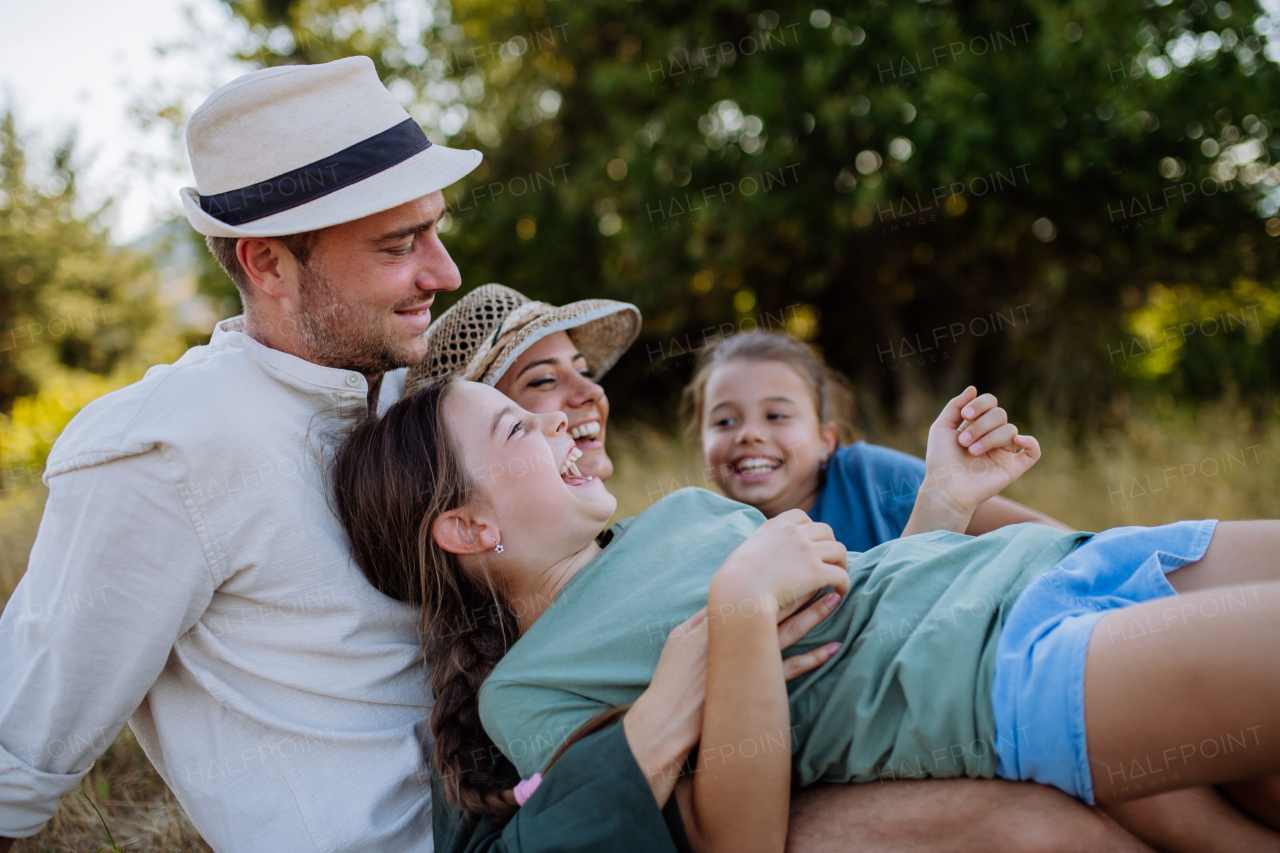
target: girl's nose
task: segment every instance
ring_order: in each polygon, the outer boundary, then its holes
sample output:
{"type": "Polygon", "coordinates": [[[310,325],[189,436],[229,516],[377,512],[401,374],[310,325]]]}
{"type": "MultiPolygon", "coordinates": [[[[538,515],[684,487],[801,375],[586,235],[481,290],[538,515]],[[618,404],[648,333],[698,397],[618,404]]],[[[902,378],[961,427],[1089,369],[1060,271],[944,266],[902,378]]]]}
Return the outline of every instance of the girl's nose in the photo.
{"type": "Polygon", "coordinates": [[[549,437],[554,436],[567,429],[567,416],[562,412],[557,411],[540,414],[541,424],[541,428],[545,435],[549,437]]]}

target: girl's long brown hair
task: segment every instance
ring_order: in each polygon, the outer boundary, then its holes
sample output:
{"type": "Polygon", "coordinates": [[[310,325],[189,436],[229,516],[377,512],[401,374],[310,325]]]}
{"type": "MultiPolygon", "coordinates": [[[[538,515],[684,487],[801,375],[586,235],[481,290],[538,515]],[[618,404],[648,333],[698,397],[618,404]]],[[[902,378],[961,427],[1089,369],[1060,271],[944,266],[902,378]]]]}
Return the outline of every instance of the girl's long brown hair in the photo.
{"type": "Polygon", "coordinates": [[[442,410],[453,383],[447,381],[424,386],[391,406],[382,417],[356,427],[337,454],[332,472],[336,510],[349,536],[355,559],[373,586],[390,597],[418,606],[421,612],[420,632],[435,697],[430,726],[435,739],[432,760],[450,802],[474,813],[508,816],[517,808],[513,793],[487,772],[488,761],[497,750],[480,723],[477,698],[481,684],[519,635],[516,619],[494,587],[465,573],[456,556],[439,547],[431,535],[431,526],[442,512],[464,506],[476,496],[447,429],[442,410]]]}

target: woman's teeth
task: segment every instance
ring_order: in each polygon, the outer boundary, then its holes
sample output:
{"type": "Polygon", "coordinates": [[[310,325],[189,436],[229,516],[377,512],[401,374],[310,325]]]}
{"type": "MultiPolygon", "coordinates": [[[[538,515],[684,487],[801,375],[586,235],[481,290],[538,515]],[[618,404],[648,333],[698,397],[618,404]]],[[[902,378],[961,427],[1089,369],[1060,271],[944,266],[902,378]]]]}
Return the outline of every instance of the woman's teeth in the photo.
{"type": "Polygon", "coordinates": [[[599,421],[591,421],[579,425],[573,428],[569,432],[569,436],[575,440],[582,438],[594,436],[599,434],[601,429],[599,421]]]}
{"type": "Polygon", "coordinates": [[[753,457],[741,460],[735,466],[737,471],[741,474],[747,476],[751,476],[766,473],[781,466],[780,461],[765,457],[753,457]]]}

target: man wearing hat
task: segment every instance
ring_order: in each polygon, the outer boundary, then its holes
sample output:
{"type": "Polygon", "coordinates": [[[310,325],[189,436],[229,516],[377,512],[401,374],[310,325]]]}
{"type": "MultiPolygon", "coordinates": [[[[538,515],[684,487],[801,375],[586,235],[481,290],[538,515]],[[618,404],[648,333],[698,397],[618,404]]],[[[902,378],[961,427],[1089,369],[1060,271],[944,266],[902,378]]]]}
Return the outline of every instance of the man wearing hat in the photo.
{"type": "MultiPolygon", "coordinates": [[[[385,408],[401,395],[406,367],[422,358],[434,294],[459,287],[459,273],[435,231],[445,208],[441,190],[476,168],[481,154],[434,145],[381,84],[369,58],[355,57],[316,66],[278,66],[241,77],[211,95],[191,118],[186,138],[198,187],[181,191],[186,215],[240,289],[245,314],[218,324],[209,343],[86,406],[61,433],[47,461],[48,499],[26,573],[0,618],[0,846],[37,833],[126,722],[207,841],[218,851],[431,851],[432,847],[427,680],[423,673],[416,611],[375,591],[364,578],[325,496],[324,463],[348,427],[385,408]]],[[[591,801],[643,837],[663,836],[670,850],[663,819],[638,768],[590,790],[591,801]]],[[[551,782],[540,803],[586,796],[567,762],[559,795],[551,782]]]]}

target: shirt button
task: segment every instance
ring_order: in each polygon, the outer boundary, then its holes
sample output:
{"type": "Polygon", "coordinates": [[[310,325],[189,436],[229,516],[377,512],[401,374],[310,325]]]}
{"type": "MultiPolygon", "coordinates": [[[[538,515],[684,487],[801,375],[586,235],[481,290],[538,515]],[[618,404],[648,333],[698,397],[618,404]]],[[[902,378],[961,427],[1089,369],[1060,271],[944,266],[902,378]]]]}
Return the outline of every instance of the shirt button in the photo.
{"type": "Polygon", "coordinates": [[[349,386],[354,387],[358,386],[360,380],[358,374],[351,373],[346,377],[346,381],[349,386]]]}

